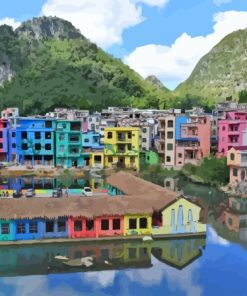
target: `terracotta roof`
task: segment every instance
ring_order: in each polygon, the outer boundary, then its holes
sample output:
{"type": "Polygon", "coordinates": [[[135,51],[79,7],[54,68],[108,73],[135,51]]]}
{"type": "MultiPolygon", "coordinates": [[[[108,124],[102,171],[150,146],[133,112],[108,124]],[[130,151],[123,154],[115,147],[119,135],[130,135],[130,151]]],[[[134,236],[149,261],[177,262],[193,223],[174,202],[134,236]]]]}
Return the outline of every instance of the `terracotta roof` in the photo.
{"type": "Polygon", "coordinates": [[[54,198],[10,199],[0,199],[0,219],[22,219],[45,218],[49,219],[61,217],[75,216],[80,216],[88,218],[103,216],[117,215],[134,214],[151,214],[153,210],[149,203],[146,204],[139,201],[139,198],[134,198],[115,196],[117,197],[102,196],[100,197],[86,197],[54,198]]]}

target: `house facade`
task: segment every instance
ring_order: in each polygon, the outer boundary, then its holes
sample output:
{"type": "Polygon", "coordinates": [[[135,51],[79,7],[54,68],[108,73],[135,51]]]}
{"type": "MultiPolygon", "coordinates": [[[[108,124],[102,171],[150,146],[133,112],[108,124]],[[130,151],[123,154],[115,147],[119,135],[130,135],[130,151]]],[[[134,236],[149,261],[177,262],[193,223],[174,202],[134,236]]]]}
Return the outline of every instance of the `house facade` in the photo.
{"type": "Polygon", "coordinates": [[[66,120],[59,120],[56,124],[56,165],[69,168],[72,167],[82,167],[83,163],[82,150],[82,140],[81,125],[81,121],[76,120],[72,121],[66,120]]]}
{"type": "Polygon", "coordinates": [[[247,146],[241,146],[237,147],[232,147],[227,153],[227,164],[229,168],[230,173],[230,177],[229,184],[234,187],[235,186],[240,182],[243,181],[247,181],[247,146]]]}
{"type": "Polygon", "coordinates": [[[117,127],[113,128],[105,128],[104,147],[105,163],[105,167],[111,167],[114,165],[121,168],[129,168],[139,170],[139,128],[127,127],[117,127]]]}
{"type": "Polygon", "coordinates": [[[227,156],[227,153],[232,147],[245,146],[247,145],[247,112],[231,111],[230,112],[226,112],[226,116],[225,119],[219,120],[218,123],[218,155],[221,156],[227,156]]]}
{"type": "Polygon", "coordinates": [[[23,165],[55,165],[56,160],[54,156],[55,144],[55,121],[51,120],[31,118],[20,118],[14,132],[16,137],[16,152],[17,162],[23,165]]]}

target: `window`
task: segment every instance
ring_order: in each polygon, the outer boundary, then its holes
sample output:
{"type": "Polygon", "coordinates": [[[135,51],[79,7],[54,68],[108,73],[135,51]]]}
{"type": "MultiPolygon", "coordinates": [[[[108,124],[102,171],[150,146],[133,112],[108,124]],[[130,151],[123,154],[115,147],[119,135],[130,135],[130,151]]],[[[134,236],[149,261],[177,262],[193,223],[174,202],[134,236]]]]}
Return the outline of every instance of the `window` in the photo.
{"type": "Polygon", "coordinates": [[[4,148],[3,147],[3,143],[0,143],[0,149],[4,148]]]}
{"type": "Polygon", "coordinates": [[[95,155],[94,157],[94,161],[97,162],[101,162],[101,156],[99,155],[95,155]]]}
{"type": "Polygon", "coordinates": [[[12,148],[16,148],[16,144],[14,142],[12,145],[12,148]]]}
{"type": "Polygon", "coordinates": [[[129,140],[130,139],[132,138],[132,133],[130,132],[129,131],[127,135],[129,140]]]}
{"type": "Polygon", "coordinates": [[[147,128],[143,128],[142,131],[144,133],[148,132],[147,131],[147,128]]]}
{"type": "Polygon", "coordinates": [[[74,231],[82,231],[82,221],[80,220],[75,220],[74,223],[74,231]]]}
{"type": "Polygon", "coordinates": [[[169,139],[173,139],[173,132],[167,132],[167,138],[169,139]]]}
{"type": "Polygon", "coordinates": [[[0,130],[0,138],[3,138],[3,134],[0,130]]]}
{"type": "Polygon", "coordinates": [[[107,135],[107,137],[108,139],[112,139],[112,132],[108,132],[107,135]]]}
{"type": "Polygon", "coordinates": [[[167,145],[167,149],[168,151],[172,151],[173,149],[173,144],[172,143],[168,143],[167,145]]]}
{"type": "Polygon", "coordinates": [[[45,150],[51,150],[51,144],[45,144],[45,150]]]}
{"type": "Polygon", "coordinates": [[[109,220],[105,219],[102,219],[101,222],[101,230],[109,230],[109,220]]]}
{"type": "Polygon", "coordinates": [[[233,161],[235,157],[234,153],[231,153],[230,156],[230,160],[232,160],[233,161]]]}
{"type": "Polygon", "coordinates": [[[222,126],[222,130],[225,131],[225,126],[222,126]]]}
{"type": "Polygon", "coordinates": [[[93,220],[89,219],[91,220],[86,220],[86,230],[89,231],[93,231],[94,229],[94,220],[93,220]]]}
{"type": "Polygon", "coordinates": [[[171,185],[170,181],[166,181],[165,186],[169,188],[171,185]]]}
{"type": "Polygon", "coordinates": [[[58,232],[65,232],[66,230],[66,221],[64,220],[58,220],[58,224],[57,222],[58,228],[58,232]]]}
{"type": "Polygon", "coordinates": [[[92,122],[92,118],[90,116],[89,121],[90,122],[92,122]]]}
{"type": "Polygon", "coordinates": [[[232,225],[232,221],[233,223],[232,218],[228,218],[228,224],[231,225],[232,225]]]}
{"type": "Polygon", "coordinates": [[[27,143],[22,143],[22,150],[28,150],[28,146],[27,143]]]}
{"type": "Polygon", "coordinates": [[[1,234],[9,234],[10,232],[10,227],[9,223],[2,223],[1,226],[1,234]]]}
{"type": "Polygon", "coordinates": [[[137,256],[137,249],[135,248],[130,248],[128,249],[129,253],[129,259],[135,259],[137,256]]]}
{"type": "Polygon", "coordinates": [[[172,128],[173,126],[173,120],[168,120],[168,127],[172,128]]]}
{"type": "Polygon", "coordinates": [[[171,162],[171,157],[169,156],[166,157],[166,162],[171,162]]]}
{"type": "Polygon", "coordinates": [[[182,158],[182,153],[178,153],[178,158],[182,158]]]}
{"type": "Polygon", "coordinates": [[[65,146],[60,146],[59,148],[59,152],[63,153],[64,151],[65,153],[65,146]]]}
{"type": "Polygon", "coordinates": [[[84,141],[85,143],[89,143],[89,139],[87,137],[84,141]]]}
{"type": "Polygon", "coordinates": [[[45,132],[45,139],[51,139],[51,132],[45,132]]]}
{"type": "Polygon", "coordinates": [[[46,224],[46,233],[50,233],[54,232],[54,221],[47,221],[46,224]]]}
{"type": "Polygon", "coordinates": [[[129,229],[136,229],[137,227],[137,219],[133,218],[132,218],[130,219],[129,220],[129,229]]]}
{"type": "Polygon", "coordinates": [[[37,222],[30,222],[29,225],[29,233],[38,233],[38,226],[37,222]]]}
{"type": "Polygon", "coordinates": [[[16,133],[14,132],[12,132],[12,136],[13,138],[16,137],[16,133]]]}
{"type": "Polygon", "coordinates": [[[39,132],[35,132],[35,139],[41,139],[41,133],[39,132]]]}
{"type": "Polygon", "coordinates": [[[241,162],[247,162],[247,154],[242,154],[241,157],[241,162]]]}
{"type": "Polygon", "coordinates": [[[146,143],[147,138],[146,140],[146,138],[142,138],[142,142],[145,143],[146,143]]]}
{"type": "Polygon", "coordinates": [[[108,162],[111,163],[113,162],[113,157],[111,156],[108,157],[108,162]]]}
{"type": "Polygon", "coordinates": [[[140,228],[142,229],[146,229],[147,227],[147,218],[143,218],[145,217],[141,218],[140,219],[140,228]]]}
{"type": "Polygon", "coordinates": [[[45,128],[52,128],[52,121],[45,121],[45,128]]]}
{"type": "Polygon", "coordinates": [[[25,229],[25,223],[17,223],[17,234],[24,234],[26,232],[25,229]]]}
{"type": "Polygon", "coordinates": [[[59,136],[59,140],[62,141],[65,139],[65,134],[60,134],[59,136]]]}
{"type": "Polygon", "coordinates": [[[236,177],[238,176],[238,169],[237,168],[233,168],[233,176],[236,177]]]}
{"type": "Polygon", "coordinates": [[[35,145],[35,150],[41,150],[41,144],[37,143],[35,145]]]}
{"type": "Polygon", "coordinates": [[[119,230],[120,228],[120,219],[113,219],[113,230],[119,230]]]}
{"type": "Polygon", "coordinates": [[[132,146],[133,145],[129,144],[127,146],[128,151],[131,151],[132,150],[132,146]]]}
{"type": "Polygon", "coordinates": [[[78,142],[79,140],[79,136],[77,135],[73,135],[75,136],[70,136],[69,140],[72,142],[78,142]]]}
{"type": "Polygon", "coordinates": [[[27,139],[27,132],[22,132],[21,135],[22,140],[23,139],[27,139]]]}

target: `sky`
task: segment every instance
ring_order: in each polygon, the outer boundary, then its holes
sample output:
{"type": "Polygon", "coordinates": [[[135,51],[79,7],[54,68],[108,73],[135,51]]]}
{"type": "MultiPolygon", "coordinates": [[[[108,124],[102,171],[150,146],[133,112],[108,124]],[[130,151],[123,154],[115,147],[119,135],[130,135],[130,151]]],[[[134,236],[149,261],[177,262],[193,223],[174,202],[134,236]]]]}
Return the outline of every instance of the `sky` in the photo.
{"type": "Polygon", "coordinates": [[[234,31],[247,28],[247,0],[99,0],[1,0],[0,24],[9,24],[15,28],[23,21],[42,15],[60,17],[72,22],[74,26],[80,29],[81,33],[109,53],[123,61],[145,78],[149,75],[156,75],[168,88],[173,89],[179,84],[188,78],[198,61],[222,39],[227,35],[234,31]]]}

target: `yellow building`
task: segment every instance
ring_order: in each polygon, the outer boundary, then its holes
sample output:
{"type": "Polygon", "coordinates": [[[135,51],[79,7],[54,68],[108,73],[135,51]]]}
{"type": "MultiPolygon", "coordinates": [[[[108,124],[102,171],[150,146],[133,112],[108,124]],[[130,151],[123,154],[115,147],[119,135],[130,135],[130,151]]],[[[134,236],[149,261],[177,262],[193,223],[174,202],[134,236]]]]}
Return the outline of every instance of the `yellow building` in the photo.
{"type": "Polygon", "coordinates": [[[162,227],[152,229],[152,235],[176,234],[200,233],[204,234],[206,231],[206,224],[200,223],[200,215],[201,207],[196,204],[189,201],[183,197],[178,198],[180,199],[174,201],[166,206],[162,211],[161,209],[162,217],[162,227]]]}
{"type": "Polygon", "coordinates": [[[96,168],[103,169],[104,167],[104,151],[102,150],[97,150],[93,151],[90,151],[90,168],[96,168]]]}
{"type": "Polygon", "coordinates": [[[129,168],[139,170],[139,136],[140,132],[139,128],[129,127],[109,127],[105,128],[104,143],[105,167],[108,168],[115,166],[121,168],[129,168]]]}
{"type": "Polygon", "coordinates": [[[124,218],[124,235],[150,235],[152,231],[152,220],[151,215],[125,215],[124,218]]]}

